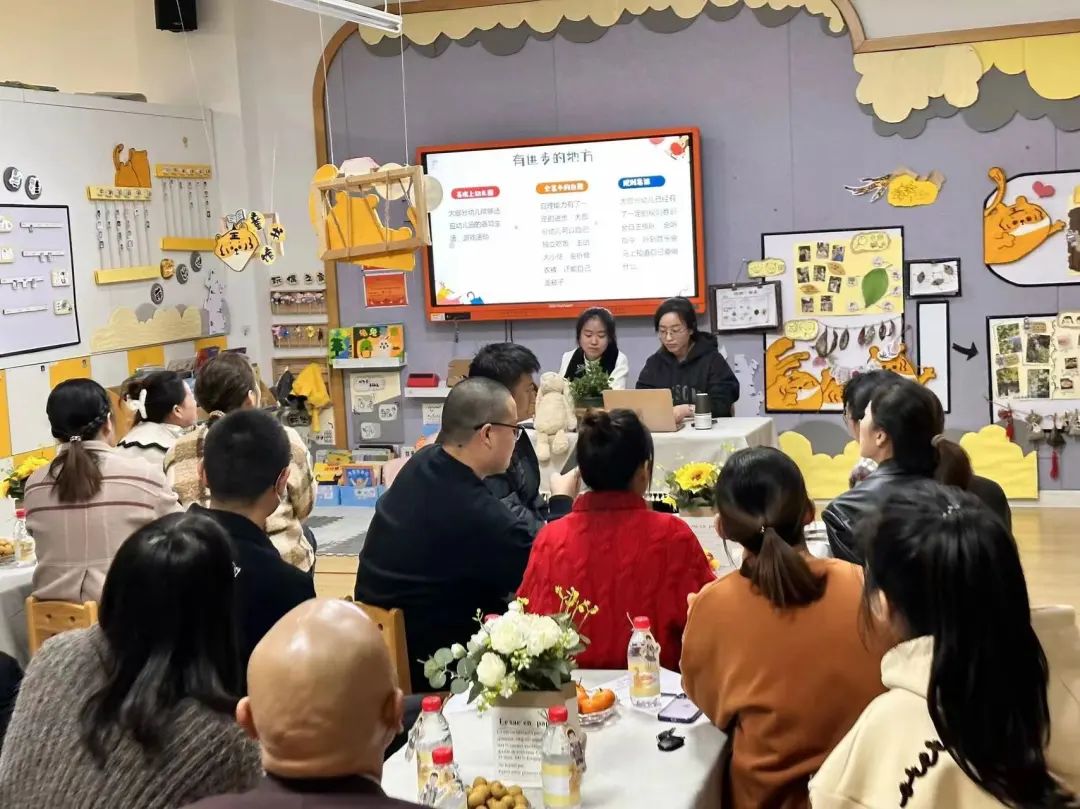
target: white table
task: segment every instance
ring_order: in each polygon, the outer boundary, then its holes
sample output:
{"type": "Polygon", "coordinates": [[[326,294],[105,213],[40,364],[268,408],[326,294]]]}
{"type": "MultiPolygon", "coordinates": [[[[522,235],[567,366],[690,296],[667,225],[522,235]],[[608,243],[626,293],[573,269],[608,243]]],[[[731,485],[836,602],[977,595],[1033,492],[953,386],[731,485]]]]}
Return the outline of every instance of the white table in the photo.
{"type": "MultiPolygon", "coordinates": [[[[709,462],[721,464],[736,450],[757,446],[777,446],[777,436],[774,422],[771,418],[757,417],[715,419],[711,430],[696,430],[690,422],[675,433],[652,433],[655,455],[652,487],[654,491],[666,490],[665,477],[686,463],[697,462],[709,462]]],[[[566,454],[552,457],[548,462],[540,464],[542,490],[546,492],[551,473],[561,471],[567,459],[566,454]]],[[[568,433],[571,450],[576,443],[577,433],[568,433]]],[[[528,430],[529,437],[536,444],[533,430],[528,430]]]]}
{"type": "Polygon", "coordinates": [[[29,660],[29,653],[25,607],[25,599],[30,595],[32,588],[31,584],[34,566],[23,567],[5,566],[0,569],[0,651],[11,655],[25,668],[29,660]]]}
{"type": "MultiPolygon", "coordinates": [[[[582,805],[591,809],[602,807],[668,809],[690,807],[718,756],[725,735],[705,720],[690,726],[664,723],[620,703],[618,717],[600,728],[588,730],[586,756],[587,768],[582,789],[582,805]],[[672,752],[661,752],[657,747],[657,734],[672,727],[686,739],[684,747],[672,752]]],[[[495,771],[490,713],[481,716],[472,709],[459,713],[448,706],[446,714],[451,727],[456,760],[467,786],[478,776],[493,780],[495,771]]],[[[402,749],[385,764],[382,785],[389,796],[409,801],[416,801],[416,761],[407,762],[402,749]]],[[[626,673],[617,671],[582,671],[575,674],[591,690],[626,673]]],[[[535,809],[542,809],[541,794],[531,790],[526,793],[535,809]]]]}

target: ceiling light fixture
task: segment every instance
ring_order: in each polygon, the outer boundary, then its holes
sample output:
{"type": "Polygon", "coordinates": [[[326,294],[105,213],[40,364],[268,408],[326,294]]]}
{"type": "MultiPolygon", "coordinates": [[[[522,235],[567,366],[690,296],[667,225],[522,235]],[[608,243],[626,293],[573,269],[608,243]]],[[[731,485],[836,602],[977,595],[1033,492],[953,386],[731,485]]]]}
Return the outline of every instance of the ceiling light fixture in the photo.
{"type": "Polygon", "coordinates": [[[323,14],[394,35],[401,35],[402,31],[403,21],[400,15],[363,5],[355,0],[274,0],[277,2],[307,11],[323,14]]]}

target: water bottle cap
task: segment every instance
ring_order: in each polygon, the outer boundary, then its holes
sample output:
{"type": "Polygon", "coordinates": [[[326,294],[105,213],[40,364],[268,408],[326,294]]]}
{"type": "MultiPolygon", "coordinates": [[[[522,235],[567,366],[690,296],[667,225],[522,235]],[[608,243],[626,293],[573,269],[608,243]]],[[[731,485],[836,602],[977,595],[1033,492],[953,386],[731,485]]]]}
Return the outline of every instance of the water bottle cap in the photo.
{"type": "Polygon", "coordinates": [[[433,695],[422,698],[422,711],[428,713],[439,712],[442,708],[442,699],[438,696],[433,695]]]}
{"type": "Polygon", "coordinates": [[[651,623],[649,617],[645,616],[638,616],[633,619],[633,626],[635,630],[651,630],[651,623]]]}
{"type": "Polygon", "coordinates": [[[556,724],[566,723],[568,720],[568,708],[564,705],[557,705],[549,708],[548,713],[548,717],[549,723],[556,724]]]}
{"type": "Polygon", "coordinates": [[[454,760],[454,755],[451,747],[442,747],[434,750],[432,754],[432,758],[433,764],[439,766],[452,764],[454,760]]]}
{"type": "Polygon", "coordinates": [[[22,508],[23,509],[17,509],[15,513],[16,519],[25,520],[27,514],[26,509],[22,508]]]}

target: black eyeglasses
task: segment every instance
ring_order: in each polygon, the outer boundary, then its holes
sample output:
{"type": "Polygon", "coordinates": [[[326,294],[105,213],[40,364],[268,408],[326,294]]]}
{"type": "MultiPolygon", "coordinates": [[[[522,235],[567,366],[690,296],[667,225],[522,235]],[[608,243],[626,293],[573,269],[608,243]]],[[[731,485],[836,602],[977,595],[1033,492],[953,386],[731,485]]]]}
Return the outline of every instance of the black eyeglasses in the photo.
{"type": "Polygon", "coordinates": [[[513,430],[514,440],[518,440],[524,428],[518,425],[496,422],[487,422],[487,423],[474,426],[474,431],[479,430],[488,425],[505,427],[513,430]]]}

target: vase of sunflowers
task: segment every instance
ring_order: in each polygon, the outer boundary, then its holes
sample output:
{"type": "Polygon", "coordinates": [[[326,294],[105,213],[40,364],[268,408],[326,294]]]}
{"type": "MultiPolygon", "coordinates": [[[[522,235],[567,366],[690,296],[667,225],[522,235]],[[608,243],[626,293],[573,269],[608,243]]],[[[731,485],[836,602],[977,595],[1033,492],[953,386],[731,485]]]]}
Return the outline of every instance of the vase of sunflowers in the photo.
{"type": "Polygon", "coordinates": [[[713,516],[713,489],[720,474],[720,466],[709,462],[694,462],[686,464],[667,475],[665,479],[668,491],[664,501],[677,509],[681,516],[713,516]]]}

